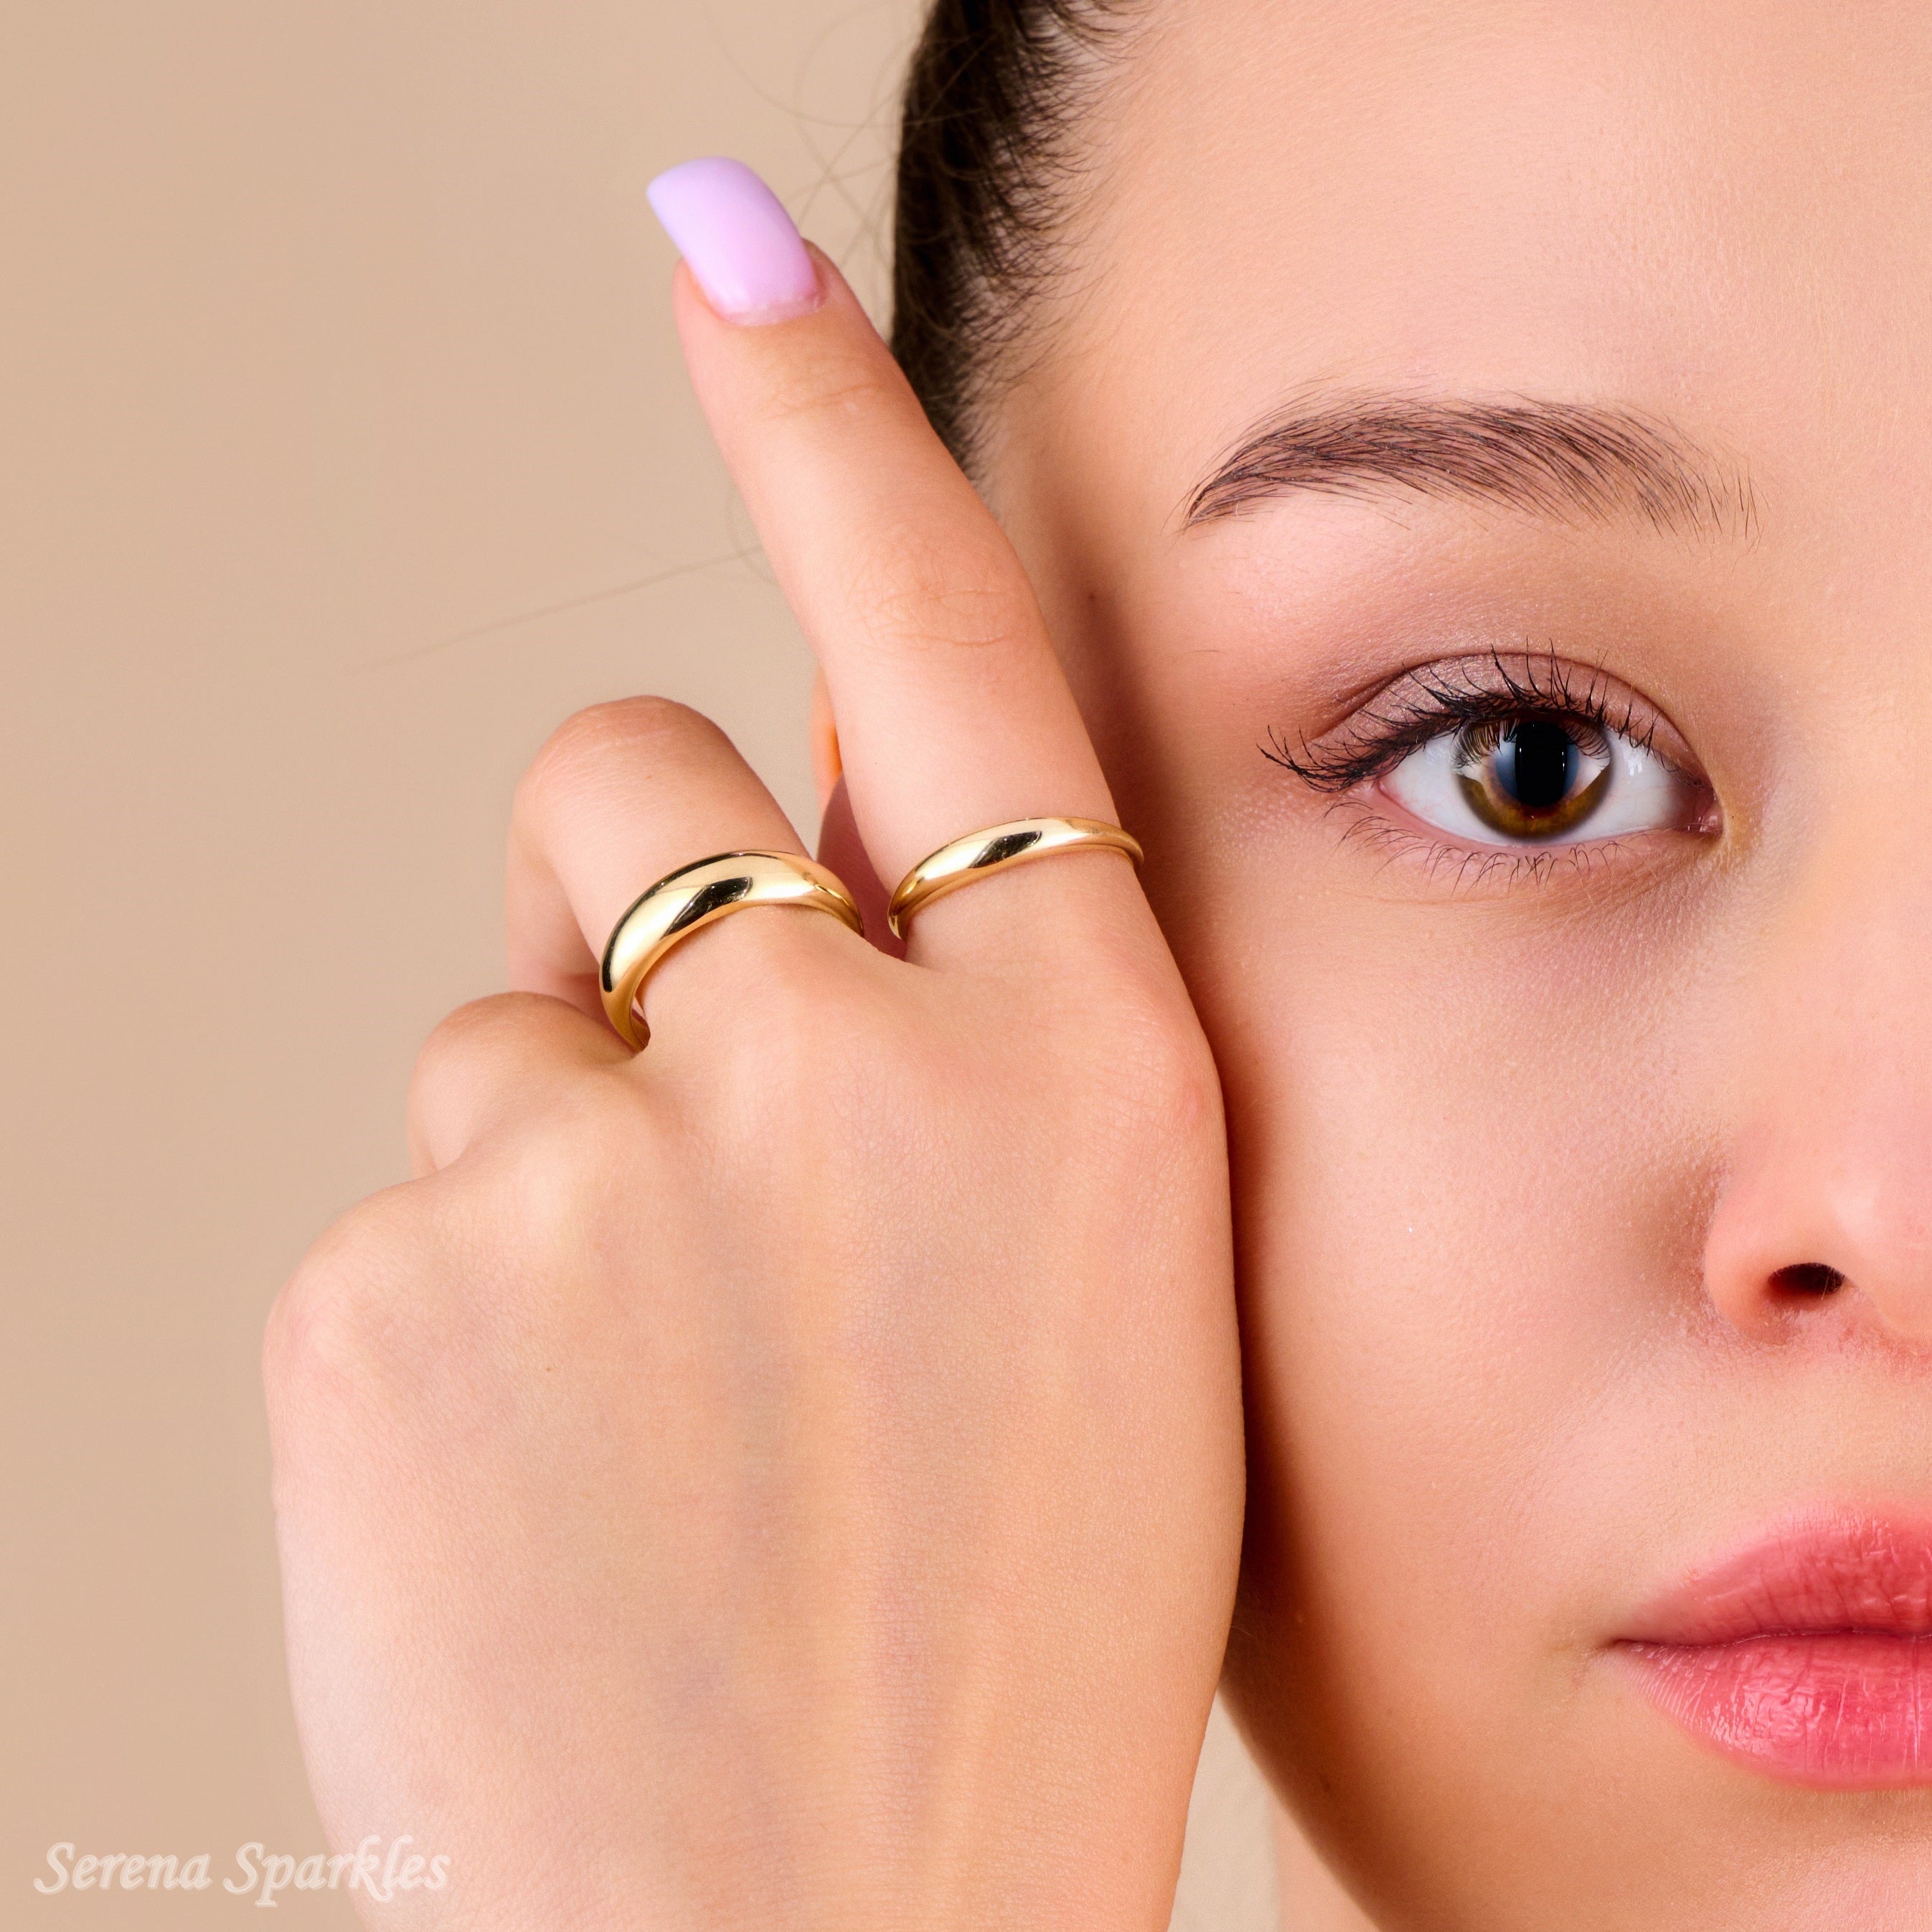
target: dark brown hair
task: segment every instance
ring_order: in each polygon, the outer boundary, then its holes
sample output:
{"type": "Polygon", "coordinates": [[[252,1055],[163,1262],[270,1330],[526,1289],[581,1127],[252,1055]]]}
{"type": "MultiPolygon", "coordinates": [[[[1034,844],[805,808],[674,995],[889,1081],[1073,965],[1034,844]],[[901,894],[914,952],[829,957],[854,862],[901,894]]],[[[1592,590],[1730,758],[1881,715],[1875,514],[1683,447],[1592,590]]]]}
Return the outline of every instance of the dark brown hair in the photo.
{"type": "Polygon", "coordinates": [[[969,471],[974,466],[980,412],[991,390],[1010,376],[1031,300],[1053,272],[1067,212],[1082,172],[1075,130],[1100,57],[1142,0],[935,0],[911,62],[904,97],[895,215],[892,348],[941,437],[969,471]]]}

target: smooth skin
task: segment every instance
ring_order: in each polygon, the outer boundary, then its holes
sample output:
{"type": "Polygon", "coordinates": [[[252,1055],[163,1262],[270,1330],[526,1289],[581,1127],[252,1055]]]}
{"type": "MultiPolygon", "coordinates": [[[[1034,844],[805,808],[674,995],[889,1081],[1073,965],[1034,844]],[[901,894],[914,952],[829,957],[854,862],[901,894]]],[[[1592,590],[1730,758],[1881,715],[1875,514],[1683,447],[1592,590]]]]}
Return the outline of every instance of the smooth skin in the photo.
{"type": "Polygon", "coordinates": [[[1250,1741],[1372,1925],[1408,1932],[1912,1932],[1932,1922],[1932,1789],[1814,1792],[1720,1759],[1656,1711],[1618,1664],[1615,1642],[1654,1594],[1796,1510],[1932,1507],[1932,11],[1916,5],[1623,0],[1546,4],[1193,0],[1163,9],[1093,118],[1094,201],[1035,372],[1001,414],[987,487],[1030,568],[1216,1056],[1228,1107],[1246,1367],[1250,1516],[1228,1683],[1250,1741]],[[1483,869],[1382,800],[1316,793],[1264,754],[1342,730],[1396,673],[1499,651],[1601,671],[1654,707],[1714,791],[1719,836],[1646,835],[1538,870],[1483,869]],[[1178,512],[1224,451],[1285,400],[1360,391],[1615,405],[1669,422],[1752,489],[1754,518],[1700,535],[1637,518],[1546,518],[1412,491],[1281,496],[1190,530],[1178,512]],[[1846,1277],[1826,1298],[1780,1294],[1778,1270],[1812,1262],[1846,1277]]]}
{"type": "MultiPolygon", "coordinates": [[[[1039,606],[842,296],[807,321],[734,333],[680,296],[695,380],[826,672],[856,822],[884,878],[962,830],[1040,809],[1119,817],[1148,847],[1144,884],[1211,1050],[1225,1104],[1244,1345],[1249,1511],[1227,1681],[1248,1736],[1294,1812],[1289,1920],[1415,1932],[1913,1932],[1932,1900],[1932,1790],[1810,1791],[1718,1756],[1640,1694],[1616,1642],[1658,1591],[1795,1508],[1932,1510],[1932,12],[1795,0],[1150,0],[1149,29],[1096,84],[1073,244],[979,476],[1039,606]],[[1482,863],[1375,791],[1318,792],[1265,754],[1345,734],[1401,673],[1515,657],[1612,680],[1710,790],[1714,829],[1636,833],[1552,866],[1482,863]],[[1664,420],[1749,492],[1753,514],[1694,530],[1393,490],[1280,495],[1190,529],[1182,508],[1221,454],[1285,401],[1361,392],[1607,406],[1664,420]],[[1782,1292],[1783,1269],[1838,1270],[1834,1294],[1782,1292]]],[[[432,1043],[414,1103],[426,1178],[358,1211],[290,1290],[269,1346],[297,1700],[331,1830],[407,1829],[454,1855],[476,1924],[1159,1925],[1228,1608],[1240,1485],[1213,1071],[1124,862],[1078,858],[991,881],[930,909],[901,968],[822,921],[746,915],[701,936],[652,986],[651,1048],[628,1064],[589,1016],[590,955],[640,885],[692,856],[789,836],[750,774],[697,722],[645,706],[569,727],[521,794],[511,895],[519,998],[470,1011],[432,1043]]]]}
{"type": "MultiPolygon", "coordinates": [[[[513,1928],[1158,1926],[1173,1890],[1190,1778],[1219,1670],[1239,1552],[1243,1461],[1225,1143],[1213,1061],[1130,862],[1100,852],[1016,869],[929,908],[901,962],[821,916],[754,910],[722,921],[674,952],[648,985],[649,1049],[634,1058],[602,1016],[593,958],[640,885],[712,850],[803,847],[765,789],[714,726],[676,706],[643,699],[582,714],[551,740],[517,795],[508,869],[513,992],[457,1012],[424,1048],[410,1101],[418,1179],[356,1210],[314,1252],[277,1306],[266,1348],[292,1681],[315,1787],[333,1843],[403,1834],[451,1860],[448,1891],[360,1905],[373,1923],[513,1928]]],[[[722,322],[681,273],[677,312],[693,380],[838,705],[850,796],[869,849],[891,877],[959,831],[1054,808],[1111,820],[1112,802],[1012,549],[938,442],[850,292],[823,260],[824,306],[808,317],[754,328],[722,322]]]]}

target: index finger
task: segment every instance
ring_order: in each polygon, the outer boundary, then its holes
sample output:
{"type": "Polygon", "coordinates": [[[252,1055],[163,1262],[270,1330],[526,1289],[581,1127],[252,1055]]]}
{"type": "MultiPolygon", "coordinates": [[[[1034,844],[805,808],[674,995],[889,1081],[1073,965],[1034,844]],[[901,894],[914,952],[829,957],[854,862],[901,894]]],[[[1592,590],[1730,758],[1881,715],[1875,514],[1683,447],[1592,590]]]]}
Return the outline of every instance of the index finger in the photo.
{"type": "MultiPolygon", "coordinates": [[[[836,267],[803,244],[764,184],[735,163],[691,163],[652,184],[652,202],[686,256],[676,291],[678,324],[697,392],[794,611],[824,668],[854,812],[868,850],[888,884],[952,839],[1015,819],[1049,814],[1112,820],[1114,811],[1096,758],[1052,646],[1036,599],[1013,547],[931,426],[907,381],[836,267]]],[[[1080,868],[1109,878],[1082,888],[1132,891],[1128,869],[1112,862],[1080,868]]]]}

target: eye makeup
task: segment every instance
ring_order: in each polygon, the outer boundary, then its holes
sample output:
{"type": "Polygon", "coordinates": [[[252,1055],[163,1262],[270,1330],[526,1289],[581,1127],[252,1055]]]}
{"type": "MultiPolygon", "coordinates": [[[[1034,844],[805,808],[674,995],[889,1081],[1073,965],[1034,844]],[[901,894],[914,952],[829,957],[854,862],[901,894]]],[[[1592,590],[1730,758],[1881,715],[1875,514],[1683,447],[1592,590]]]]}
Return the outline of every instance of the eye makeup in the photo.
{"type": "Polygon", "coordinates": [[[1312,789],[1358,808],[1357,829],[1418,850],[1427,858],[1488,874],[1498,861],[1546,874],[1554,856],[1602,859],[1612,842],[1661,831],[1714,835],[1720,824],[1716,797],[1686,745],[1654,706],[1618,680],[1548,652],[1510,656],[1495,652],[1426,664],[1402,672],[1319,739],[1292,742],[1279,731],[1270,735],[1264,754],[1312,789]]]}

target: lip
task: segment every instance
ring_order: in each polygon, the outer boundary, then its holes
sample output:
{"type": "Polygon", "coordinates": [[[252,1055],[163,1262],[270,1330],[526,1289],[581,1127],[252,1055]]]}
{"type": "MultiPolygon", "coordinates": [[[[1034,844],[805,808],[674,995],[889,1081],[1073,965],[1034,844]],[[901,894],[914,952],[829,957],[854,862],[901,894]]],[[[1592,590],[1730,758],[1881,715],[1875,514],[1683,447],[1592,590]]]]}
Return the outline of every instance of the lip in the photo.
{"type": "Polygon", "coordinates": [[[1613,1648],[1656,1706],[1704,1743],[1735,1761],[1785,1781],[1825,1788],[1870,1789],[1932,1785],[1932,1517],[1846,1512],[1792,1520],[1682,1582],[1642,1610],[1613,1648]]]}

